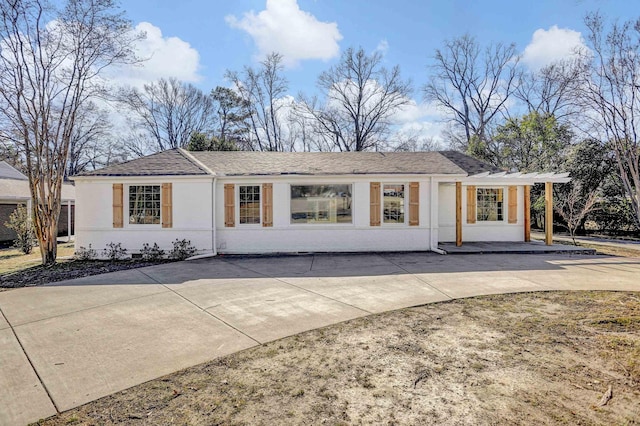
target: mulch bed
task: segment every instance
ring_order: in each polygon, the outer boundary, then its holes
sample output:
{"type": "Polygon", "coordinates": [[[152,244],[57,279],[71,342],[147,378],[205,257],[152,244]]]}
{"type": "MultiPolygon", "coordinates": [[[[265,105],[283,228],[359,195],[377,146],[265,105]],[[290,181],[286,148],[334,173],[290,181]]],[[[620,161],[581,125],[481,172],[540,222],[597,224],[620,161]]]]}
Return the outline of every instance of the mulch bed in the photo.
{"type": "Polygon", "coordinates": [[[95,260],[62,260],[53,265],[45,267],[40,265],[19,271],[6,274],[0,275],[0,292],[4,288],[15,288],[42,285],[48,283],[83,277],[117,271],[137,268],[154,265],[161,263],[171,262],[172,260],[151,261],[133,260],[111,261],[95,260]]]}

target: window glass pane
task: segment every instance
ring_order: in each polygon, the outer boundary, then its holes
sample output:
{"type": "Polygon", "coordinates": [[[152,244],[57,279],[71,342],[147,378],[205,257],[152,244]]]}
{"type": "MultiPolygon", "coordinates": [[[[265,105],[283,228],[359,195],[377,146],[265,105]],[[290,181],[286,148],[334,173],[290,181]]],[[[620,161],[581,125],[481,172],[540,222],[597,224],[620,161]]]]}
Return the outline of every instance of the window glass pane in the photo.
{"type": "Polygon", "coordinates": [[[239,224],[260,224],[260,185],[253,185],[251,186],[239,186],[239,224]]]}
{"type": "Polygon", "coordinates": [[[306,223],[352,223],[352,185],[348,184],[329,184],[325,185],[291,185],[291,224],[306,223]]]}
{"type": "Polygon", "coordinates": [[[477,221],[503,221],[503,188],[477,188],[477,221]]]}
{"type": "Polygon", "coordinates": [[[383,219],[384,223],[404,223],[405,217],[405,189],[403,184],[383,184],[383,219]]]}
{"type": "Polygon", "coordinates": [[[129,187],[129,222],[132,224],[160,224],[160,213],[161,209],[160,200],[160,185],[149,185],[143,186],[137,185],[133,185],[129,187]]]}

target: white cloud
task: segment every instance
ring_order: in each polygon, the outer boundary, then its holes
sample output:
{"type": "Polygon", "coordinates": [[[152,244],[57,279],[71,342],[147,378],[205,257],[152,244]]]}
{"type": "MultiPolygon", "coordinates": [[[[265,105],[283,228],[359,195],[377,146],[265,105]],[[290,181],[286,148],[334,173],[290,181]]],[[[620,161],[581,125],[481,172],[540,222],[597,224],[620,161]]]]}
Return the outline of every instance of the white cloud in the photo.
{"type": "Polygon", "coordinates": [[[433,141],[433,148],[442,149],[444,145],[443,138],[443,132],[447,127],[446,112],[435,103],[427,102],[417,102],[412,98],[409,103],[400,109],[392,116],[391,120],[395,125],[393,131],[392,140],[405,141],[409,140],[426,141],[433,141]]]}
{"type": "Polygon", "coordinates": [[[415,100],[411,99],[408,104],[397,110],[393,116],[393,121],[399,123],[406,124],[428,119],[431,120],[441,120],[445,118],[443,111],[434,103],[425,103],[427,102],[417,103],[415,100]]]}
{"type": "Polygon", "coordinates": [[[200,54],[190,44],[177,37],[164,37],[161,29],[147,22],[141,22],[135,28],[135,32],[146,32],[146,38],[137,42],[135,48],[136,54],[142,59],[146,59],[141,63],[133,66],[115,67],[109,71],[108,78],[118,84],[125,84],[138,87],[159,79],[173,77],[185,82],[199,82],[202,78],[198,72],[200,67],[200,54]]]}
{"type": "Polygon", "coordinates": [[[553,62],[563,59],[568,59],[576,55],[576,52],[586,48],[583,37],[580,32],[565,28],[559,28],[555,25],[546,30],[540,28],[533,33],[532,39],[523,52],[523,62],[533,70],[537,70],[553,62]]]}
{"type": "Polygon", "coordinates": [[[378,51],[383,55],[384,55],[388,52],[389,48],[389,44],[387,40],[386,39],[382,39],[378,44],[376,48],[376,51],[378,51]]]}
{"type": "Polygon", "coordinates": [[[252,37],[258,49],[258,57],[262,58],[272,52],[277,52],[283,55],[284,64],[289,67],[297,65],[300,60],[316,59],[327,60],[339,55],[339,47],[338,43],[342,38],[336,23],[320,22],[311,14],[300,9],[297,0],[267,0],[266,9],[256,14],[254,11],[246,12],[241,20],[230,14],[225,19],[228,25],[246,32],[252,37]]]}

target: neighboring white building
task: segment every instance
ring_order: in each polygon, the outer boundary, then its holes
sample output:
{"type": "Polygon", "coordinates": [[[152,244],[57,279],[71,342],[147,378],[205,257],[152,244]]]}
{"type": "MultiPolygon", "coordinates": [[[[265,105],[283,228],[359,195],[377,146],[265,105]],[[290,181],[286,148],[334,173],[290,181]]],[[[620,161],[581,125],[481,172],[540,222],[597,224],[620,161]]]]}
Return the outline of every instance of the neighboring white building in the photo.
{"type": "MultiPolygon", "coordinates": [[[[14,212],[19,205],[24,205],[30,209],[32,201],[28,178],[15,168],[3,161],[0,161],[0,244],[5,244],[14,240],[16,236],[15,232],[4,225],[9,220],[9,216],[14,212]]],[[[69,184],[63,184],[61,198],[61,210],[58,222],[58,235],[70,237],[73,233],[74,219],[74,212],[75,190],[74,186],[69,184]]]]}
{"type": "Polygon", "coordinates": [[[528,241],[529,226],[528,203],[529,186],[537,182],[568,182],[567,175],[507,173],[460,153],[451,151],[398,153],[366,152],[319,153],[233,152],[188,152],[178,148],[75,176],[77,213],[76,230],[76,247],[92,247],[98,251],[111,242],[119,243],[131,253],[139,251],[145,243],[157,243],[161,248],[170,249],[174,240],[187,239],[202,253],[349,252],[374,251],[425,251],[437,249],[438,242],[461,241],[528,241]]]}

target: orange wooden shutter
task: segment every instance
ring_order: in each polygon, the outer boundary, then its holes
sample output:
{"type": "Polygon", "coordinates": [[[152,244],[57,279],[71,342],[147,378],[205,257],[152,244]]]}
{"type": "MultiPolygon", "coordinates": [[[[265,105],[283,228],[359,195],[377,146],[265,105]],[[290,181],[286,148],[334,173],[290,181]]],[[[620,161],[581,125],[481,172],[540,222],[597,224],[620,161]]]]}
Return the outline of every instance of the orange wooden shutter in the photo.
{"type": "Polygon", "coordinates": [[[113,228],[123,228],[123,184],[113,184],[113,228]]]}
{"type": "Polygon", "coordinates": [[[467,223],[476,223],[476,203],[477,199],[476,188],[475,186],[467,186],[467,223]]]}
{"type": "Polygon", "coordinates": [[[419,182],[409,182],[409,226],[419,226],[419,182]]]}
{"type": "Polygon", "coordinates": [[[517,186],[508,186],[508,223],[517,223],[517,186]]]}
{"type": "Polygon", "coordinates": [[[272,183],[264,183],[262,186],[262,211],[263,215],[262,226],[265,227],[273,227],[273,194],[272,183]]]}
{"type": "Polygon", "coordinates": [[[163,183],[161,191],[161,208],[162,228],[172,228],[172,183],[163,183]]]}
{"type": "Polygon", "coordinates": [[[380,226],[381,222],[381,216],[380,193],[380,182],[370,182],[370,226],[380,226]]]}
{"type": "Polygon", "coordinates": [[[235,227],[235,184],[224,184],[224,194],[225,216],[225,227],[235,227]]]}

